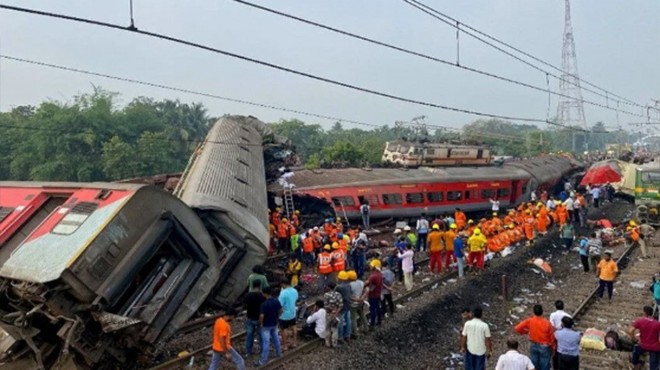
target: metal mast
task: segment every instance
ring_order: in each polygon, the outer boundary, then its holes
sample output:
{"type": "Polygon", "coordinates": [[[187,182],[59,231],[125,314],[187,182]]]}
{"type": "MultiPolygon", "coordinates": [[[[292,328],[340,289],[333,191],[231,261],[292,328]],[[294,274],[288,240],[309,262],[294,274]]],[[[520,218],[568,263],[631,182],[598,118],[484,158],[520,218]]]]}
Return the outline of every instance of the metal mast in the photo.
{"type": "MultiPolygon", "coordinates": [[[[562,75],[560,81],[560,91],[563,96],[559,100],[557,110],[557,120],[560,124],[582,128],[586,130],[588,129],[585,117],[584,109],[578,72],[577,60],[570,11],[570,4],[569,0],[565,0],[565,24],[563,37],[562,58],[562,75]]],[[[575,139],[573,145],[575,151],[575,139]]]]}

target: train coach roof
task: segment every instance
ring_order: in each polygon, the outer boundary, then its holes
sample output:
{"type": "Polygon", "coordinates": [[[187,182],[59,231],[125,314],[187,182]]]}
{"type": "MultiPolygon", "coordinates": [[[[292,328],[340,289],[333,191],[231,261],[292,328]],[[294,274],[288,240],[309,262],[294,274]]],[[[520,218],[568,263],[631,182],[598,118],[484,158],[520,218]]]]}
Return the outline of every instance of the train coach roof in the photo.
{"type": "MultiPolygon", "coordinates": [[[[334,187],[391,184],[404,184],[428,181],[437,182],[488,181],[526,179],[533,175],[538,179],[544,179],[548,177],[559,176],[569,171],[571,166],[569,159],[557,156],[548,156],[525,160],[508,162],[501,166],[481,167],[458,167],[410,169],[400,168],[393,169],[378,168],[372,169],[358,168],[336,169],[305,170],[294,172],[293,176],[287,179],[288,183],[294,184],[298,189],[314,189],[334,187]]],[[[281,184],[272,184],[268,190],[276,191],[281,189],[281,184]]]]}
{"type": "Polygon", "coordinates": [[[77,182],[59,182],[15,181],[0,181],[0,188],[32,188],[55,189],[65,189],[69,190],[84,189],[94,189],[127,190],[136,190],[147,185],[148,184],[126,183],[96,182],[83,183],[77,182]]]}
{"type": "MultiPolygon", "coordinates": [[[[479,167],[445,168],[395,169],[384,169],[380,168],[372,169],[352,168],[342,169],[306,170],[295,172],[293,176],[286,180],[300,189],[320,188],[386,184],[402,184],[422,182],[426,181],[441,182],[472,181],[492,181],[505,179],[522,179],[530,177],[524,170],[506,167],[479,167]]],[[[273,184],[270,190],[276,190],[281,189],[281,185],[273,184]]]]}

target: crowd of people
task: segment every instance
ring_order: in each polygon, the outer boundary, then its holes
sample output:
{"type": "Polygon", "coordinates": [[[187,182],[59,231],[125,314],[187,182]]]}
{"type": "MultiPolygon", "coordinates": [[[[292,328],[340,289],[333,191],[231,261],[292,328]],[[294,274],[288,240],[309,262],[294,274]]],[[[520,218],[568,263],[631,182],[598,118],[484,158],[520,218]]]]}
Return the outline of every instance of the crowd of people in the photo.
{"type": "MultiPolygon", "coordinates": [[[[394,231],[394,239],[378,252],[369,252],[370,241],[365,231],[368,226],[368,216],[362,225],[346,226],[340,217],[325,220],[323,225],[315,226],[305,225],[297,210],[287,219],[278,207],[269,213],[272,253],[285,253],[290,255],[286,268],[286,278],[273,284],[267,280],[264,266],[255,266],[247,282],[249,292],[245,297],[245,308],[247,312],[245,353],[248,357],[256,353],[255,367],[268,362],[272,347],[276,357],[286,350],[296,347],[298,335],[322,338],[328,347],[342,346],[379,325],[387,315],[394,314],[393,293],[399,289],[414,289],[415,255],[428,254],[430,273],[439,274],[449,269],[456,269],[460,278],[464,277],[466,268],[478,275],[485,267],[487,259],[515,245],[532,245],[535,239],[546,234],[552,227],[557,227],[568,251],[576,244],[585,272],[593,271],[599,278],[599,296],[603,297],[605,290],[612,299],[612,287],[618,271],[609,251],[603,251],[603,243],[598,232],[579,237],[577,230],[589,227],[606,228],[609,221],[587,222],[586,208],[600,206],[601,192],[608,188],[591,187],[586,191],[575,192],[567,187],[556,199],[543,192],[539,195],[532,193],[530,201],[500,214],[500,202],[491,198],[492,211],[490,217],[472,220],[458,207],[455,212],[431,218],[423,215],[413,223],[394,231]],[[310,312],[305,313],[298,292],[301,284],[314,285],[313,281],[300,278],[303,271],[315,277],[317,290],[321,292],[310,312]],[[259,345],[259,351],[253,351],[255,339],[259,345]],[[301,329],[296,324],[298,320],[304,320],[301,329]]],[[[530,366],[517,351],[518,343],[514,340],[508,340],[509,351],[499,359],[497,369],[548,369],[546,358],[553,357],[565,366],[560,369],[573,369],[577,360],[571,319],[549,317],[552,325],[547,325],[540,305],[534,308],[535,316],[516,325],[515,332],[529,335],[533,345],[530,366]],[[526,363],[525,367],[513,367],[513,363],[526,363]]],[[[475,308],[462,331],[461,348],[465,353],[465,369],[484,369],[485,359],[492,351],[488,326],[481,320],[482,308],[475,308]]],[[[209,370],[215,370],[223,356],[231,360],[240,368],[244,368],[244,359],[230,345],[231,330],[229,323],[234,312],[227,311],[214,330],[213,358],[209,370]]],[[[625,235],[633,242],[642,244],[645,236],[653,232],[650,226],[629,221],[625,235]]],[[[558,311],[563,309],[563,302],[557,302],[558,311]]],[[[657,294],[660,301],[660,281],[657,294]]]]}

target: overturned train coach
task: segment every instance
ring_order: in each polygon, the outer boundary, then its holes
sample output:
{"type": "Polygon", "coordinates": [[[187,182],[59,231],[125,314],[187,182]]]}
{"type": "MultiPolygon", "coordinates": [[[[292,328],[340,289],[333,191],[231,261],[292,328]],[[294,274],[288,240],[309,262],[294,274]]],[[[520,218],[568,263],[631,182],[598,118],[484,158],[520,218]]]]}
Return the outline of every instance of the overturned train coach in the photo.
{"type": "MultiPolygon", "coordinates": [[[[371,217],[380,218],[399,218],[418,217],[421,213],[434,214],[452,213],[457,207],[469,212],[491,210],[490,198],[499,200],[501,208],[509,207],[529,199],[531,191],[550,190],[561,182],[563,178],[582,166],[581,164],[566,156],[546,156],[533,159],[507,162],[500,166],[482,167],[427,168],[409,169],[361,168],[314,170],[301,170],[286,180],[294,186],[294,194],[305,194],[321,198],[332,203],[338,215],[350,218],[360,218],[360,204],[369,203],[371,217]]],[[[272,184],[268,190],[278,193],[282,190],[282,184],[272,184]]]]}
{"type": "Polygon", "coordinates": [[[225,306],[232,305],[245,289],[245,281],[253,265],[265,262],[268,238],[266,190],[262,141],[273,140],[264,123],[250,117],[226,116],[216,122],[192,157],[174,194],[145,184],[0,182],[0,343],[0,368],[15,369],[102,369],[129,368],[176,332],[205,303],[225,306]]]}
{"type": "Polygon", "coordinates": [[[169,336],[194,313],[212,290],[220,274],[220,266],[214,244],[204,225],[194,211],[170,194],[150,186],[128,184],[98,183],[89,184],[0,182],[0,296],[0,355],[10,368],[35,369],[64,366],[64,362],[96,368],[104,361],[115,363],[129,360],[132,351],[139,351],[169,336]]]}

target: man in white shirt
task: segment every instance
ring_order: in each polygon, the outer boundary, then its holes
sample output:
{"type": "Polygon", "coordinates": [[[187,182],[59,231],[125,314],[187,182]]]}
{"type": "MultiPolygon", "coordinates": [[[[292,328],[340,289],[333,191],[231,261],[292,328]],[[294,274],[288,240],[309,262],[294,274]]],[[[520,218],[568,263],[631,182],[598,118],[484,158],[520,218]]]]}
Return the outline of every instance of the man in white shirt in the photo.
{"type": "Polygon", "coordinates": [[[547,200],[546,205],[546,207],[551,211],[555,209],[556,206],[553,197],[551,197],[547,200]]]}
{"type": "Polygon", "coordinates": [[[518,348],[519,344],[516,340],[511,339],[507,341],[508,351],[504,354],[499,357],[495,370],[534,370],[535,368],[533,364],[530,359],[526,356],[518,352],[518,348]]]}
{"type": "Polygon", "coordinates": [[[556,331],[562,328],[562,317],[571,317],[571,315],[564,311],[564,302],[561,300],[557,300],[555,303],[556,311],[550,314],[549,320],[556,331]]]}
{"type": "Polygon", "coordinates": [[[491,198],[490,200],[492,212],[499,212],[500,207],[500,203],[499,200],[495,200],[491,198]]]}
{"type": "Polygon", "coordinates": [[[465,323],[462,333],[461,340],[461,352],[465,353],[465,370],[485,370],[485,366],[486,358],[491,356],[492,352],[492,346],[491,335],[489,327],[486,323],[481,320],[482,314],[482,307],[475,307],[473,310],[473,318],[465,323]]]}
{"type": "Polygon", "coordinates": [[[324,300],[316,300],[314,308],[315,310],[313,314],[308,317],[306,321],[306,325],[301,329],[301,335],[311,337],[316,336],[320,338],[325,338],[326,332],[326,311],[324,307],[324,300]]]}

